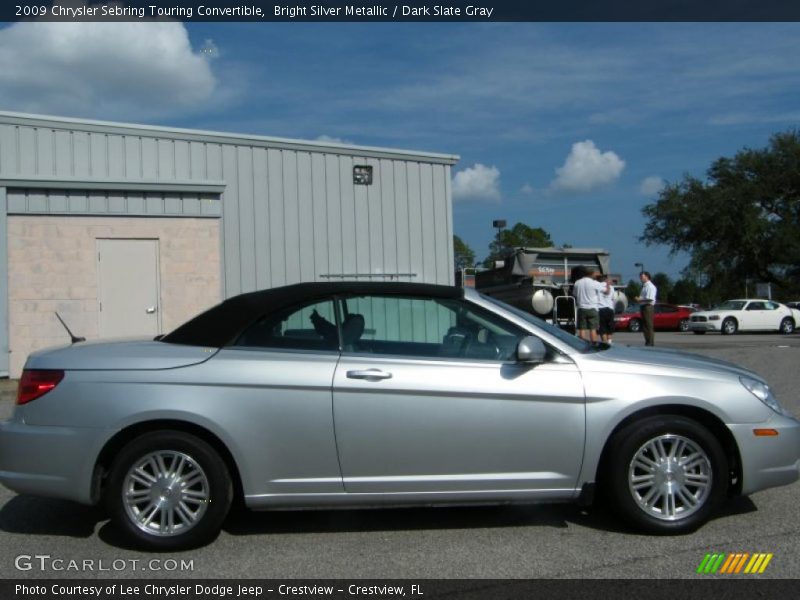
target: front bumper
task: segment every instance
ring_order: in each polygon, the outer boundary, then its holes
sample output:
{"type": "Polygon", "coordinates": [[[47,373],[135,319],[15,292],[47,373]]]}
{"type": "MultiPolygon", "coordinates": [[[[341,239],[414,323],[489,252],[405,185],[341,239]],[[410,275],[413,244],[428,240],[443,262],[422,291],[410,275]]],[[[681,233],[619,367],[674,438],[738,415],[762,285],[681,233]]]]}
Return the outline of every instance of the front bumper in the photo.
{"type": "Polygon", "coordinates": [[[102,429],[27,425],[20,421],[0,422],[0,483],[18,493],[72,500],[86,504],[92,504],[92,476],[97,456],[106,432],[102,429]]]}
{"type": "Polygon", "coordinates": [[[742,424],[728,425],[735,438],[739,448],[742,465],[742,494],[746,495],[761,490],[793,483],[800,478],[800,423],[795,419],[775,414],[769,421],[757,424],[742,424]],[[774,429],[779,432],[777,436],[759,437],[752,432],[756,429],[774,429]]]}
{"type": "Polygon", "coordinates": [[[706,331],[717,332],[721,331],[721,321],[717,321],[697,322],[689,321],[689,331],[706,331]]]}

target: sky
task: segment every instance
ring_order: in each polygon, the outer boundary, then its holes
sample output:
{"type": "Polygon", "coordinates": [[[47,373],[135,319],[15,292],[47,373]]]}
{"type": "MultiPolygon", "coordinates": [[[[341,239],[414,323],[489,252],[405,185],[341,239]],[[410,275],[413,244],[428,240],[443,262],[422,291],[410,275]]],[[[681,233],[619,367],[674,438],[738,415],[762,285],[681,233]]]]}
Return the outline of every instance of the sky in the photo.
{"type": "Polygon", "coordinates": [[[454,230],[482,259],[488,252],[494,218],[545,228],[556,244],[609,249],[612,271],[632,279],[638,272],[635,262],[677,278],[687,261],[686,255],[670,256],[667,248],[639,243],[645,222],[640,209],[655,200],[664,182],[676,182],[688,174],[703,178],[712,161],[745,148],[764,147],[772,134],[797,127],[800,120],[800,23],[714,23],[592,24],[556,23],[322,23],[159,23],[24,23],[0,25],[0,110],[26,112],[389,147],[460,155],[453,172],[454,230]]]}

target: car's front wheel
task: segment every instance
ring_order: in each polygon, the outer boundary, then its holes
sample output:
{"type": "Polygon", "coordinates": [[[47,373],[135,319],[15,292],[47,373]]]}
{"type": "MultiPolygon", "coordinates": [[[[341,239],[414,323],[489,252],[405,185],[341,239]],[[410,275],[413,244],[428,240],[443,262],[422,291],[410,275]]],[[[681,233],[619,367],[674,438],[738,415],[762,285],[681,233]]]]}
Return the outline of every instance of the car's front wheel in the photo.
{"type": "Polygon", "coordinates": [[[111,468],[106,498],[112,521],[126,538],[137,546],[153,550],[176,550],[196,547],[212,540],[219,532],[233,500],[233,486],[226,464],[209,444],[196,436],[182,432],[164,430],[144,434],[127,444],[117,456],[111,468]]]}
{"type": "Polygon", "coordinates": [[[794,332],[795,326],[793,319],[789,317],[785,317],[781,322],[779,328],[779,332],[782,334],[790,334],[794,332]]]}
{"type": "Polygon", "coordinates": [[[710,431],[696,421],[677,415],[658,415],[632,423],[616,434],[611,443],[607,474],[604,491],[612,506],[621,517],[638,529],[657,534],[673,534],[690,532],[704,523],[727,493],[728,483],[728,462],[720,443],[710,431]]]}
{"type": "Polygon", "coordinates": [[[641,331],[642,326],[642,322],[638,319],[632,319],[629,323],[629,331],[633,332],[637,332],[641,331]]]}
{"type": "Polygon", "coordinates": [[[728,318],[723,321],[721,328],[721,333],[724,335],[732,335],[736,333],[738,329],[738,324],[736,320],[732,318],[728,318]]]}

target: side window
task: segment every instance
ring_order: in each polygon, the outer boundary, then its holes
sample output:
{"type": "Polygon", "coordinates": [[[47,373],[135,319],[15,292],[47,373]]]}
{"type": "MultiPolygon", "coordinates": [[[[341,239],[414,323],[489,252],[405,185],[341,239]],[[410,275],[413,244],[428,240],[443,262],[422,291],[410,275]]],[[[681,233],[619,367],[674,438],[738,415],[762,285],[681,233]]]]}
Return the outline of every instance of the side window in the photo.
{"type": "Polygon", "coordinates": [[[510,360],[514,357],[518,341],[524,334],[515,326],[488,312],[457,299],[425,299],[391,296],[360,296],[343,299],[341,309],[343,316],[342,335],[345,352],[351,352],[413,357],[459,358],[483,360],[510,360]]]}
{"type": "Polygon", "coordinates": [[[777,310],[780,306],[776,303],[771,301],[766,303],[766,307],[765,310],[777,310]]]}
{"type": "Polygon", "coordinates": [[[765,303],[763,302],[750,302],[748,305],[746,310],[749,311],[762,310],[766,310],[765,303]]]}
{"type": "Polygon", "coordinates": [[[673,306],[665,305],[661,305],[661,312],[666,313],[674,313],[678,311],[677,307],[673,306]]]}
{"type": "Polygon", "coordinates": [[[234,347],[323,351],[337,351],[339,346],[338,331],[334,314],[334,303],[329,300],[292,307],[266,315],[250,326],[242,333],[233,345],[234,347]]]}

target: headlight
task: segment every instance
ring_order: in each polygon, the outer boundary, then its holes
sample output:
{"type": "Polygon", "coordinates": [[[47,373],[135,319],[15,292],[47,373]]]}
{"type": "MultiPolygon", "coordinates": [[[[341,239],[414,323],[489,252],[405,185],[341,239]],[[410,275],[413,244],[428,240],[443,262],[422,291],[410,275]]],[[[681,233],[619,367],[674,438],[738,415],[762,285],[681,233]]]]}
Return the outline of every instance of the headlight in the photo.
{"type": "Polygon", "coordinates": [[[740,381],[745,388],[772,410],[784,416],[792,417],[793,415],[784,409],[773,395],[768,385],[751,378],[740,376],[740,381]]]}
{"type": "Polygon", "coordinates": [[[708,317],[709,322],[710,321],[715,321],[720,319],[720,316],[718,315],[712,315],[708,317]]]}

